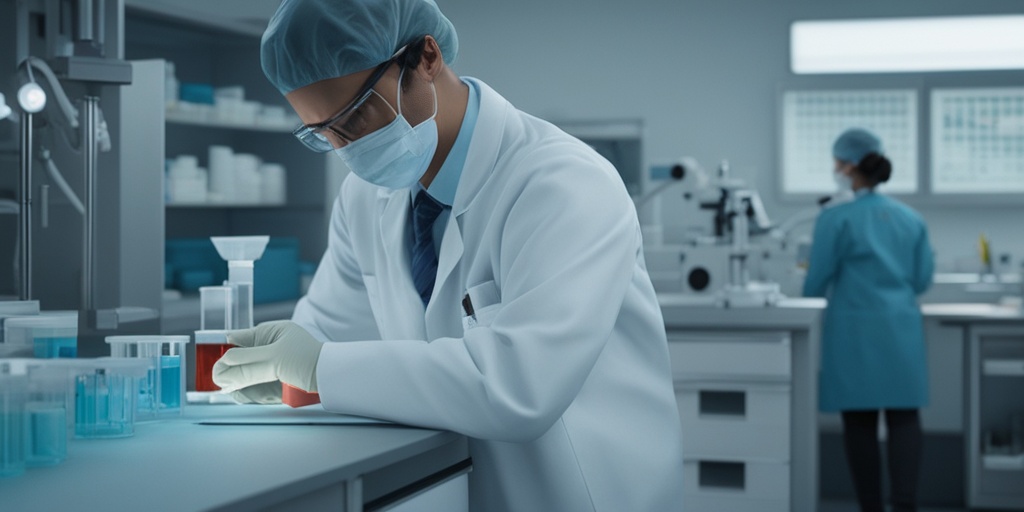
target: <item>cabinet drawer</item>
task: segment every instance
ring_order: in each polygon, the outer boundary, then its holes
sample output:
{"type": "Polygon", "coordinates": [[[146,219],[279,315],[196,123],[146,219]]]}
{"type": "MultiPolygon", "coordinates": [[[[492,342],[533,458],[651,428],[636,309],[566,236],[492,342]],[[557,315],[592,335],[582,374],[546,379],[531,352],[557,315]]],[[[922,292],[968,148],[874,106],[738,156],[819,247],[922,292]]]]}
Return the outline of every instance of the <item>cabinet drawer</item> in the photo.
{"type": "Polygon", "coordinates": [[[779,461],[786,462],[790,461],[790,387],[784,384],[770,385],[737,385],[702,383],[677,383],[676,396],[682,427],[684,457],[690,458],[706,456],[779,461]]]}
{"type": "Polygon", "coordinates": [[[785,332],[717,333],[696,333],[669,331],[668,336],[670,358],[674,376],[678,380],[692,380],[705,378],[738,377],[745,379],[767,378],[775,380],[788,380],[791,375],[791,346],[789,334],[785,332]]]}
{"type": "Polygon", "coordinates": [[[739,512],[747,512],[788,511],[790,507],[790,465],[781,463],[734,462],[710,460],[687,460],[684,465],[684,502],[686,510],[714,512],[720,511],[739,512]]]}

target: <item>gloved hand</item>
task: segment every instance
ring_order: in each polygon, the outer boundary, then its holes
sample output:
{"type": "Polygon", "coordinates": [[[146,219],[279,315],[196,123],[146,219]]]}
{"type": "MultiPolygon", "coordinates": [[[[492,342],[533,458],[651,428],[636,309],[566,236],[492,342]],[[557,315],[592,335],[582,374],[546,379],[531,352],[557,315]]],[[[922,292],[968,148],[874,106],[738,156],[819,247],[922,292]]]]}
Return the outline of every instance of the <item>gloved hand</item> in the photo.
{"type": "Polygon", "coordinates": [[[240,402],[272,403],[280,401],[280,381],[309,392],[317,392],[316,368],[323,343],[316,339],[301,327],[290,321],[275,321],[261,324],[254,328],[230,333],[227,341],[239,347],[228,350],[215,364],[213,370],[213,381],[240,402]]]}

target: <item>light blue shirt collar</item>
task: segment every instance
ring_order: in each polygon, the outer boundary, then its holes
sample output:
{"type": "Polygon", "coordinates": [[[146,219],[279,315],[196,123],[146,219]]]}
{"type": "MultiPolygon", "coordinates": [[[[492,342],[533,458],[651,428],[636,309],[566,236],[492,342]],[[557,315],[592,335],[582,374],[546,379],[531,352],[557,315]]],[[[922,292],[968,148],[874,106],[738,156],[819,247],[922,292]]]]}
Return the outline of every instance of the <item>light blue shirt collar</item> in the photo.
{"type": "MultiPolygon", "coordinates": [[[[469,89],[469,95],[466,110],[460,130],[454,143],[443,165],[427,189],[427,193],[436,200],[449,208],[454,204],[456,192],[467,157],[470,144],[479,113],[479,93],[473,84],[464,80],[469,89]]],[[[411,190],[413,199],[423,187],[418,181],[411,190]]]]}

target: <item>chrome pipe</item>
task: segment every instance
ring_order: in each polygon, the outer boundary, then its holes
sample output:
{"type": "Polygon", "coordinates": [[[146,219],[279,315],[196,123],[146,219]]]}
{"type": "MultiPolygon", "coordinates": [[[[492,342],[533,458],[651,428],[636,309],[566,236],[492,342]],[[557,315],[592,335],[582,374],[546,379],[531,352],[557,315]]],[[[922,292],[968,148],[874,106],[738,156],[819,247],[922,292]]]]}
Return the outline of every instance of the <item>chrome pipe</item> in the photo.
{"type": "Polygon", "coordinates": [[[32,184],[33,114],[25,112],[21,114],[21,133],[19,153],[20,163],[20,197],[19,262],[21,274],[19,293],[20,300],[32,300],[32,199],[31,194],[32,184]]]}
{"type": "Polygon", "coordinates": [[[85,185],[84,194],[85,215],[83,225],[82,294],[82,311],[88,311],[94,310],[96,305],[95,288],[95,260],[96,196],[97,148],[98,107],[99,98],[94,96],[86,96],[83,101],[81,129],[82,129],[82,150],[85,185]]]}

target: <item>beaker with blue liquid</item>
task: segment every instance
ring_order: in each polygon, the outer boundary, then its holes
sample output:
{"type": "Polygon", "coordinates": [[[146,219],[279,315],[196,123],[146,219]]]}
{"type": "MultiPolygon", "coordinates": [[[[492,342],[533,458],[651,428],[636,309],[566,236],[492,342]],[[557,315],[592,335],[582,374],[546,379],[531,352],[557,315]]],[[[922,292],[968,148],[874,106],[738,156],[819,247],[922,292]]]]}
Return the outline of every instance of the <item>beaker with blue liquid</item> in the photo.
{"type": "Polygon", "coordinates": [[[73,407],[68,394],[71,367],[64,361],[49,359],[30,359],[25,361],[28,377],[28,390],[24,416],[24,436],[27,466],[32,467],[57,465],[67,457],[67,445],[72,423],[68,413],[73,407]]]}
{"type": "Polygon", "coordinates": [[[137,359],[147,362],[147,375],[140,383],[137,401],[137,410],[140,419],[149,419],[159,415],[175,415],[181,413],[185,389],[186,376],[185,349],[190,340],[190,336],[139,336],[108,336],[105,341],[110,347],[112,357],[137,359]]]}
{"type": "Polygon", "coordinates": [[[149,364],[146,360],[131,358],[107,358],[81,359],[75,361],[73,385],[75,400],[75,428],[74,433],[76,438],[105,438],[128,437],[134,434],[137,400],[141,382],[148,377],[149,364]]]}

